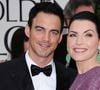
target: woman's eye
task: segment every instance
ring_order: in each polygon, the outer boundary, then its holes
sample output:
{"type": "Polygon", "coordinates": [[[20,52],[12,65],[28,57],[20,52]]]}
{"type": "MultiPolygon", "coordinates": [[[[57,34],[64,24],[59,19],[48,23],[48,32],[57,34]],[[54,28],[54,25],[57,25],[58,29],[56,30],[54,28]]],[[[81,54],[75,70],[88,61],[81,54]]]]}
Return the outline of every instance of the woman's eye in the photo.
{"type": "Polygon", "coordinates": [[[76,37],[76,34],[70,34],[67,36],[72,37],[76,37]]]}
{"type": "Polygon", "coordinates": [[[92,37],[94,35],[90,34],[86,34],[87,37],[92,37]]]}

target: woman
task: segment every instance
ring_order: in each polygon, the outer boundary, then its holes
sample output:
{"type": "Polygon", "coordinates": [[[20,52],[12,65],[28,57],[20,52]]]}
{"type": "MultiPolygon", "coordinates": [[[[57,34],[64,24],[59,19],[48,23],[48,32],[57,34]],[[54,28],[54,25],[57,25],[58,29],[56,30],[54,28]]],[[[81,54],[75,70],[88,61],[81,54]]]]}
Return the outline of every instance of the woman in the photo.
{"type": "Polygon", "coordinates": [[[11,44],[11,59],[17,58],[21,56],[25,53],[29,46],[28,38],[25,34],[24,31],[25,27],[19,27],[14,33],[12,37],[11,44]]]}
{"type": "Polygon", "coordinates": [[[83,11],[85,12],[81,12],[75,15],[74,15],[69,24],[69,29],[67,39],[67,48],[69,53],[74,60],[75,60],[78,72],[78,74],[76,78],[71,86],[69,90],[100,90],[100,63],[96,60],[97,58],[100,45],[100,23],[98,19],[95,14],[92,13],[87,11],[83,11]]]}

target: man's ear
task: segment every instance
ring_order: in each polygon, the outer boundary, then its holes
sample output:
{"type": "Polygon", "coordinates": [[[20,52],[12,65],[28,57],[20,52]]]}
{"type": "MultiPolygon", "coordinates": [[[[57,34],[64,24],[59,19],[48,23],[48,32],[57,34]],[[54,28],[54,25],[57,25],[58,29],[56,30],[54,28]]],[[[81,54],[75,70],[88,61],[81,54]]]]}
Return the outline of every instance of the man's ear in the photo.
{"type": "Polygon", "coordinates": [[[30,29],[28,25],[26,25],[25,30],[25,34],[29,39],[30,33],[30,29]]]}

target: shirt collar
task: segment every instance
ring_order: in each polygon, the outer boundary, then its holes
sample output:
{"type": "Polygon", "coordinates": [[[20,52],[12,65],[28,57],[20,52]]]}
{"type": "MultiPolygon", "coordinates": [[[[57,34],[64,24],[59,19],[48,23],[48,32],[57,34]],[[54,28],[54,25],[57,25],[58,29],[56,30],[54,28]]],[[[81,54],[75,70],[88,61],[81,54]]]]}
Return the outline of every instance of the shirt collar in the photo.
{"type": "MultiPolygon", "coordinates": [[[[28,53],[28,50],[25,55],[27,65],[28,65],[29,70],[30,72],[30,67],[32,64],[37,66],[37,64],[33,61],[35,60],[32,60],[28,53]]],[[[50,65],[51,64],[53,68],[54,64],[53,60],[50,60],[52,61],[47,64],[50,65]]]]}

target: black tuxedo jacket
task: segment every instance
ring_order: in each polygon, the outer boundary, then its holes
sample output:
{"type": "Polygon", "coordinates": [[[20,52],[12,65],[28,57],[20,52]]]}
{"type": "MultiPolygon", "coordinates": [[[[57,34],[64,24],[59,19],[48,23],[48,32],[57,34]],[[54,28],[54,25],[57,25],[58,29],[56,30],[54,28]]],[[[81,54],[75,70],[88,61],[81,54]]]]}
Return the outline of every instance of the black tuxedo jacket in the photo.
{"type": "MultiPolygon", "coordinates": [[[[34,90],[34,85],[32,83],[30,75],[28,69],[26,62],[25,57],[21,57],[23,58],[13,60],[0,64],[0,90],[34,90]]],[[[57,62],[55,62],[57,79],[57,83],[56,90],[68,90],[69,86],[72,82],[76,75],[76,72],[72,71],[74,70],[69,69],[65,69],[65,67],[61,64],[57,62]]],[[[42,88],[40,89],[42,90],[42,88]]]]}

